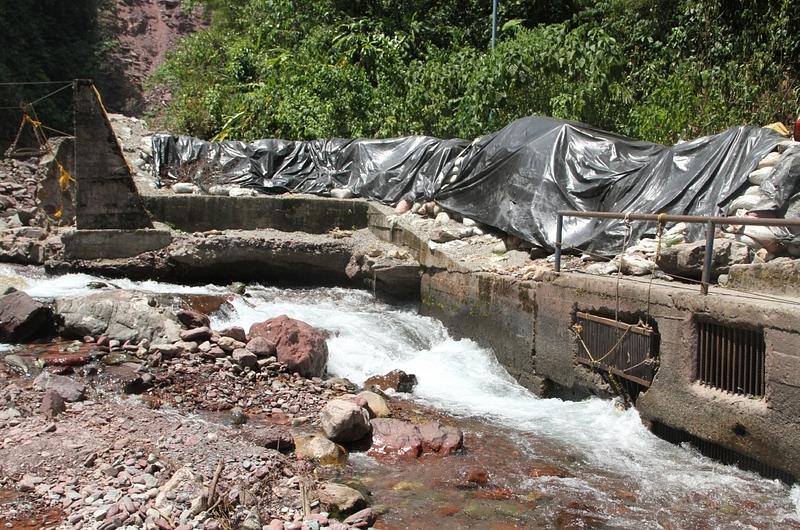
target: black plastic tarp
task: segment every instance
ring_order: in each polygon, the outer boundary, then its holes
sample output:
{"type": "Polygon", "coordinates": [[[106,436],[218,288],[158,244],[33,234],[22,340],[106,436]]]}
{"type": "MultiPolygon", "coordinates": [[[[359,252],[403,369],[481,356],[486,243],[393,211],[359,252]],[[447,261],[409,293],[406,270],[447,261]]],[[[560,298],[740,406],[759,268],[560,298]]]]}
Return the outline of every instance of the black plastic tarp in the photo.
{"type": "MultiPolygon", "coordinates": [[[[192,138],[157,135],[153,137],[154,169],[158,182],[191,181],[206,190],[215,185],[250,187],[266,192],[296,192],[323,193],[334,187],[345,187],[359,195],[387,203],[401,200],[434,199],[447,209],[516,236],[544,249],[553,249],[558,210],[600,211],[715,215],[747,182],[748,175],[782,138],[772,130],[755,127],[735,127],[717,135],[705,137],[671,147],[630,139],[575,122],[530,116],[516,121],[499,131],[471,142],[418,136],[390,139],[323,140],[305,141],[261,140],[248,144],[240,142],[206,142],[192,138]]],[[[565,244],[602,253],[618,253],[627,228],[619,221],[566,218],[563,235],[565,244]]],[[[631,239],[636,240],[654,227],[635,222],[631,239]]]]}

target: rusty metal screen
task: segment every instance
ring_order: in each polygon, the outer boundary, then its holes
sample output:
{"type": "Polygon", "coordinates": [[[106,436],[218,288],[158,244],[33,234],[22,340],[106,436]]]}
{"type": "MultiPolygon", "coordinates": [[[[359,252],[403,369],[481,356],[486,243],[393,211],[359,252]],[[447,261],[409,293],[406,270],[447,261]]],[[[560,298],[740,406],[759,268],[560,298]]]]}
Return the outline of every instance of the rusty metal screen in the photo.
{"type": "Polygon", "coordinates": [[[707,322],[698,322],[697,367],[697,379],[704,384],[730,393],[757,397],[765,395],[765,345],[763,331],[747,329],[707,322]]]}
{"type": "Polygon", "coordinates": [[[576,312],[576,320],[577,334],[579,339],[577,361],[582,364],[604,370],[648,388],[652,382],[656,370],[658,351],[658,335],[652,328],[640,325],[630,324],[587,313],[576,312]]]}

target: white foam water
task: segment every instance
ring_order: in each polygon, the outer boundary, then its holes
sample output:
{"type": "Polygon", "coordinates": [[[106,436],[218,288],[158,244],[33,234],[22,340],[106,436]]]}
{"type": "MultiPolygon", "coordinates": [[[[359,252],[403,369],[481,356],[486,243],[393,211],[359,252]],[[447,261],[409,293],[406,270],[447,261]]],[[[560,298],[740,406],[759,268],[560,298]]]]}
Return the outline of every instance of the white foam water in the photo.
{"type": "MultiPolygon", "coordinates": [[[[696,493],[723,500],[752,499],[770,514],[773,523],[800,521],[800,489],[706,459],[691,448],[676,446],[657,438],[644,427],[635,409],[621,410],[608,400],[592,399],[576,402],[538,398],[516,383],[498,363],[492,352],[469,340],[453,340],[439,321],[418,314],[410,308],[398,308],[377,302],[366,292],[342,289],[281,289],[250,285],[247,297],[237,296],[232,301],[233,308],[211,316],[213,328],[238,325],[248,329],[251,324],[283,314],[330,331],[328,371],[361,384],[367,377],[399,368],[418,377],[414,398],[458,416],[478,419],[519,433],[522,443],[532,434],[564,447],[585,463],[586,476],[563,481],[561,486],[601,491],[604,476],[625,476],[634,481],[640,497],[667,504],[696,493]]],[[[71,274],[58,277],[26,277],[31,295],[49,297],[88,293],[87,283],[103,279],[81,274],[71,274]]],[[[217,294],[228,291],[218,286],[190,287],[153,282],[112,281],[121,288],[155,292],[217,294]]],[[[535,447],[521,447],[523,451],[535,452],[535,447]]]]}

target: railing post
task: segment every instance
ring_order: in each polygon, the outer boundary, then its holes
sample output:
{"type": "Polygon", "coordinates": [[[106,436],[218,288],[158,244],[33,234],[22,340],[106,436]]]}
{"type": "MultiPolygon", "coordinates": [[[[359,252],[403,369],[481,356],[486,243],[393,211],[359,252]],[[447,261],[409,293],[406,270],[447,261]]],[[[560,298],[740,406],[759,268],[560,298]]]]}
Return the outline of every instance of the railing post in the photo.
{"type": "Polygon", "coordinates": [[[555,261],[554,266],[556,272],[560,272],[561,268],[561,256],[563,221],[563,214],[559,212],[557,218],[557,225],[555,247],[555,261]]]}
{"type": "Polygon", "coordinates": [[[707,296],[711,277],[711,271],[713,258],[714,238],[715,226],[714,222],[709,220],[706,224],[706,243],[704,261],[702,273],[701,294],[706,295],[707,296]]]}

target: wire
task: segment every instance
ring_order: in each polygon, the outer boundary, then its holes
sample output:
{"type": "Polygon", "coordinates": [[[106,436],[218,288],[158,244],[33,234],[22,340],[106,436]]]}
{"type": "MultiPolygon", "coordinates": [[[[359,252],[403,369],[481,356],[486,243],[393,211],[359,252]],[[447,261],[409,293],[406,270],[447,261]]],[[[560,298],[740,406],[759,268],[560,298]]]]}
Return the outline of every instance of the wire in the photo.
{"type": "Polygon", "coordinates": [[[33,85],[39,85],[58,84],[73,83],[73,81],[30,81],[28,82],[0,82],[0,86],[12,86],[33,85]]]}
{"type": "Polygon", "coordinates": [[[74,86],[70,83],[70,84],[66,85],[43,96],[38,99],[24,105],[26,106],[31,106],[65,90],[74,86]]]}

